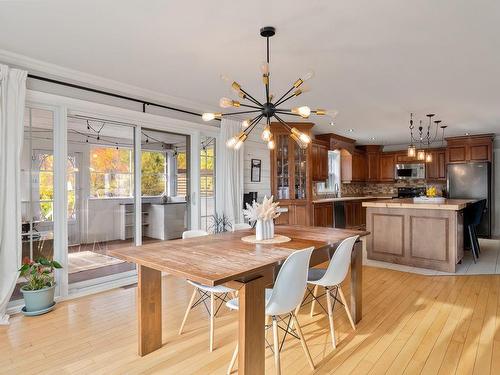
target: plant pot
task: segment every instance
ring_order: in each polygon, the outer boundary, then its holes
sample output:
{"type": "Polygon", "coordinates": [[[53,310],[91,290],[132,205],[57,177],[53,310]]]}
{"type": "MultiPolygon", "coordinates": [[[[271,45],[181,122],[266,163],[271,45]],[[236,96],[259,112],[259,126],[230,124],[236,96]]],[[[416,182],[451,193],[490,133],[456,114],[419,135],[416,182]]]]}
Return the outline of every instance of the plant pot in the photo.
{"type": "Polygon", "coordinates": [[[39,290],[25,290],[23,285],[21,289],[24,298],[25,304],[25,312],[35,312],[39,311],[46,310],[54,304],[55,285],[52,286],[43,288],[39,290]]]}

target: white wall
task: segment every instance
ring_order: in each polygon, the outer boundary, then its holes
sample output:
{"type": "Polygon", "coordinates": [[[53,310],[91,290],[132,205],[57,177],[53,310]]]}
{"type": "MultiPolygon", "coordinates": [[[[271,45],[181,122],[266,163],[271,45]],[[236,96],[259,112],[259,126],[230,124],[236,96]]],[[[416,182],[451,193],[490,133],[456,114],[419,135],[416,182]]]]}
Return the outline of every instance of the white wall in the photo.
{"type": "Polygon", "coordinates": [[[271,196],[270,173],[270,152],[267,147],[267,144],[262,141],[260,137],[264,126],[259,124],[252,132],[247,140],[245,141],[244,150],[245,155],[244,160],[244,193],[253,192],[257,192],[259,202],[263,199],[264,195],[271,196]],[[259,159],[262,161],[261,174],[261,182],[251,182],[251,159],[259,159]]]}
{"type": "Polygon", "coordinates": [[[500,136],[495,137],[493,155],[494,164],[492,174],[493,172],[493,203],[492,226],[492,236],[500,238],[500,136]]]}

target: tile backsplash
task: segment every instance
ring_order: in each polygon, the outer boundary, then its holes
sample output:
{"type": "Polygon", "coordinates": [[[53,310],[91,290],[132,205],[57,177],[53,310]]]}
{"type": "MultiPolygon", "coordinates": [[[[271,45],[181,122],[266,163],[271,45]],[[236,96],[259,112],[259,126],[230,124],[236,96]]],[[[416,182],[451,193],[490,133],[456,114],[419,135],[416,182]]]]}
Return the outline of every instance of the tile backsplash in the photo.
{"type": "MultiPolygon", "coordinates": [[[[438,189],[438,194],[441,194],[446,187],[446,182],[427,182],[424,180],[413,180],[411,181],[403,180],[386,183],[374,183],[364,182],[342,183],[340,187],[341,196],[366,196],[370,195],[385,196],[397,196],[397,191],[398,187],[417,187],[434,186],[438,189]]],[[[315,197],[328,197],[332,195],[332,193],[317,193],[315,190],[315,197]]]]}

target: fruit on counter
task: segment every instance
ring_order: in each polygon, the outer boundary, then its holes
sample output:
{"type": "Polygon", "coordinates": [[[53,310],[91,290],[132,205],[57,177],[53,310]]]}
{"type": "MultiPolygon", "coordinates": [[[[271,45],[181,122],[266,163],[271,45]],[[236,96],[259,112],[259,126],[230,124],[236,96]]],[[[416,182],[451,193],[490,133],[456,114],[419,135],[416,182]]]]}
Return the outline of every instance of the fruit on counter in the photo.
{"type": "Polygon", "coordinates": [[[436,197],[437,195],[437,191],[436,187],[432,186],[433,187],[428,187],[426,190],[426,196],[429,197],[436,197]]]}

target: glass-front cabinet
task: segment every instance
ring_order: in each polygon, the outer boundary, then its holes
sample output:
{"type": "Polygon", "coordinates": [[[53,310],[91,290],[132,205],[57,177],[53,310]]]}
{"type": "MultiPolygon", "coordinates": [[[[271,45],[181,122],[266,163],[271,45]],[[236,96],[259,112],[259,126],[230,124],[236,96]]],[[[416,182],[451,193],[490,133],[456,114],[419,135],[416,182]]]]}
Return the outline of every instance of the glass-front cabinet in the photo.
{"type": "MultiPolygon", "coordinates": [[[[282,213],[276,222],[286,224],[309,224],[309,218],[310,200],[312,196],[311,154],[311,145],[305,149],[301,149],[295,141],[290,136],[290,132],[279,123],[271,123],[271,131],[275,140],[275,149],[271,151],[271,185],[272,193],[282,208],[288,211],[282,213]]],[[[290,127],[295,127],[300,131],[305,133],[311,135],[312,123],[289,123],[290,127]]]]}

